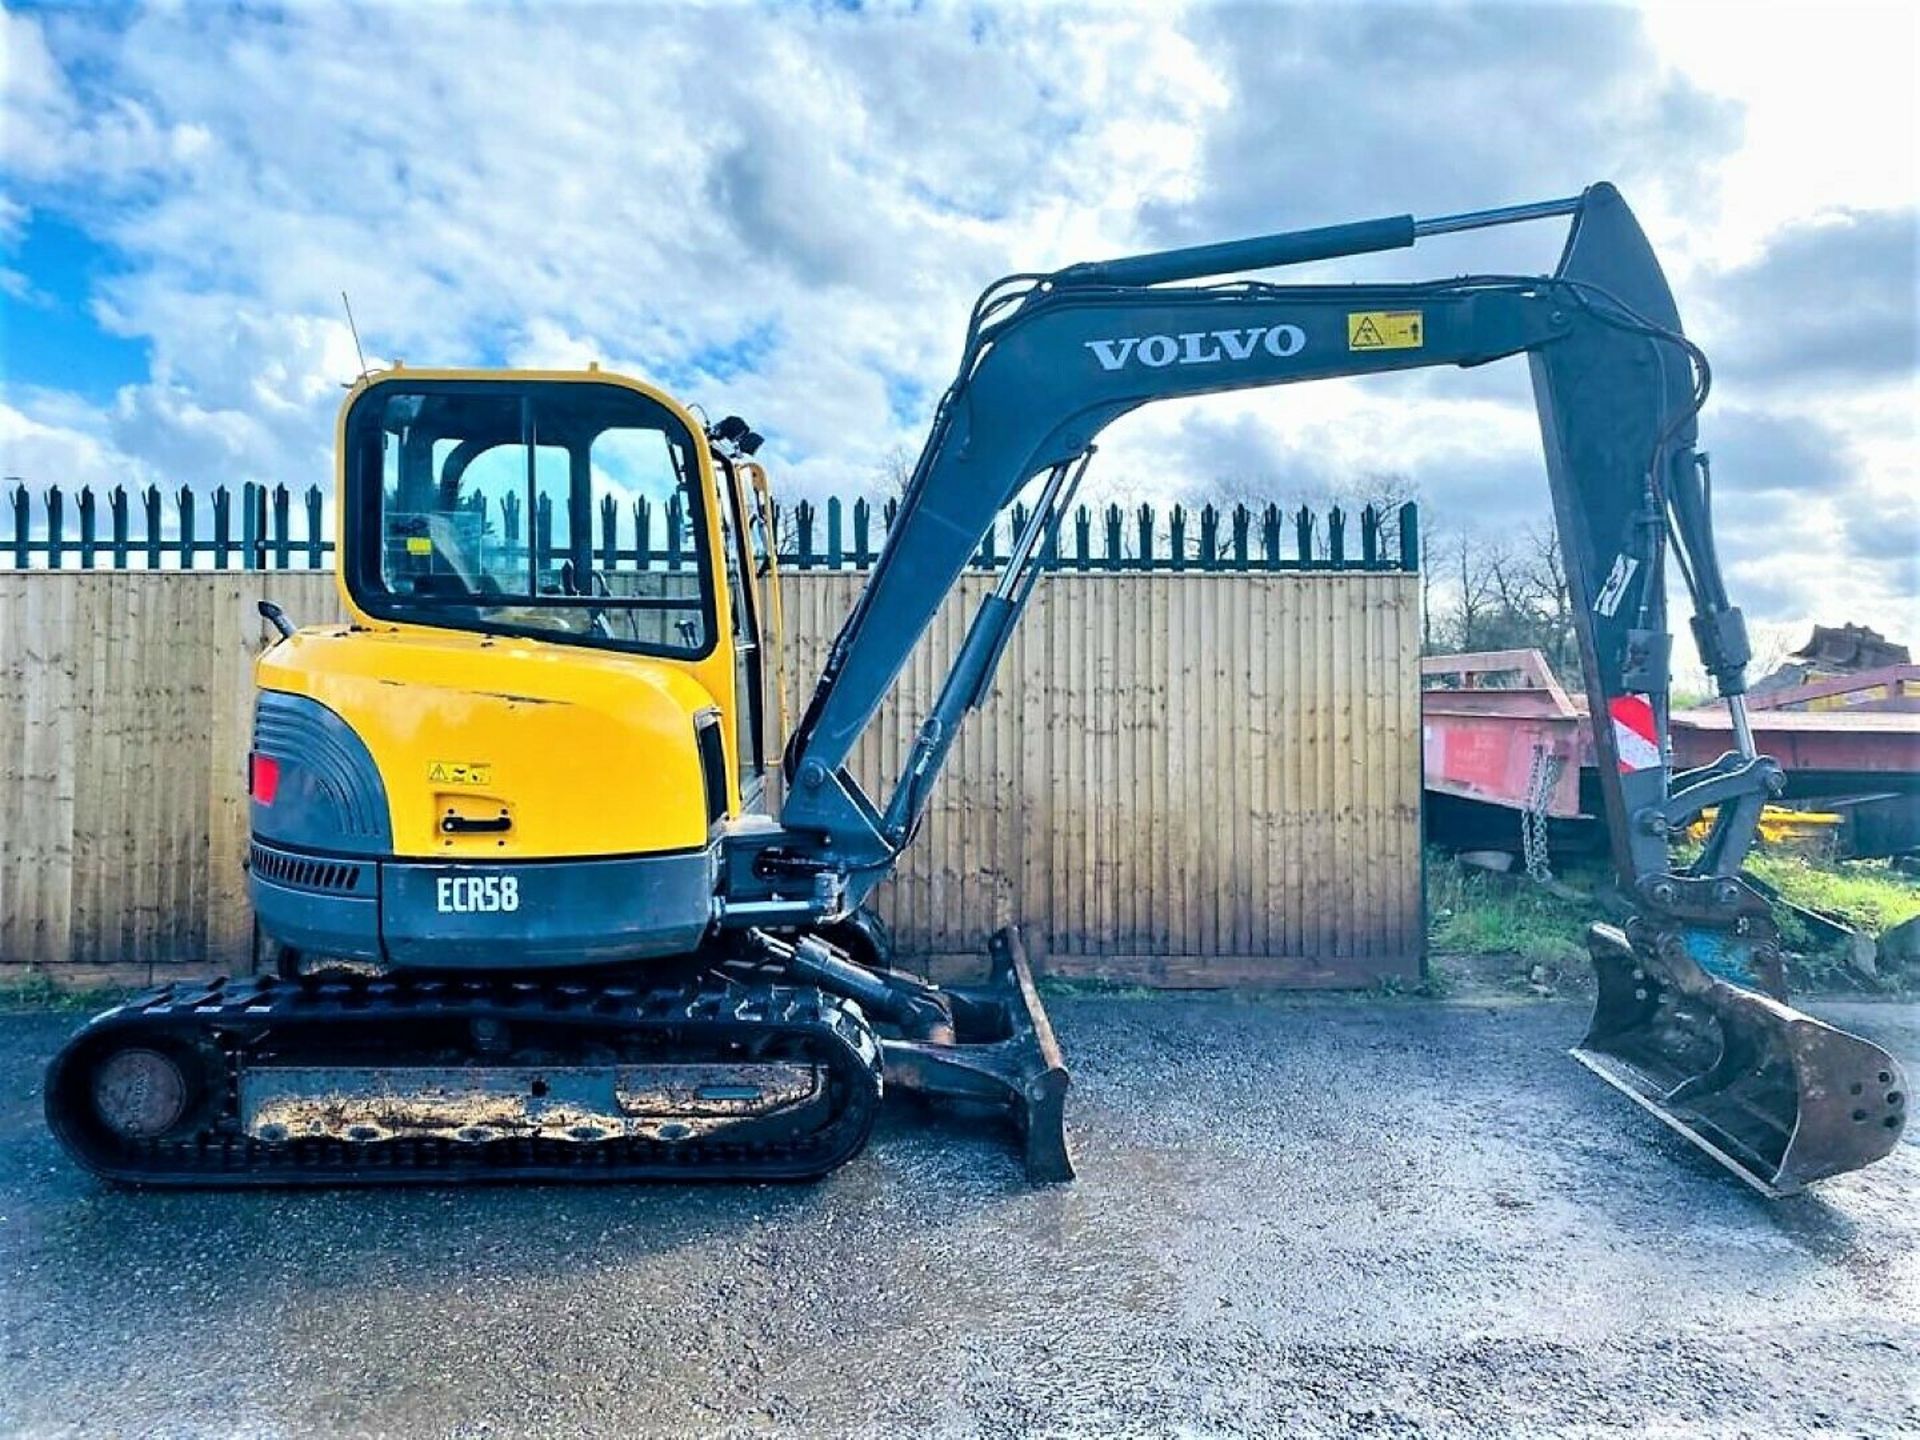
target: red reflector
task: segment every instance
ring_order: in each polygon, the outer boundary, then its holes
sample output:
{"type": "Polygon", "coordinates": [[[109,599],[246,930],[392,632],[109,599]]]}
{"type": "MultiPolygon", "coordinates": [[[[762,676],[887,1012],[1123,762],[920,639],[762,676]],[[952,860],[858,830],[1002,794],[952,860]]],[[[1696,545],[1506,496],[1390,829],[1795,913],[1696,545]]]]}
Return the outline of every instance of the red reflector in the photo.
{"type": "Polygon", "coordinates": [[[249,792],[253,800],[263,805],[271,806],[274,802],[280,777],[280,768],[278,759],[255,752],[249,755],[249,792]]]}

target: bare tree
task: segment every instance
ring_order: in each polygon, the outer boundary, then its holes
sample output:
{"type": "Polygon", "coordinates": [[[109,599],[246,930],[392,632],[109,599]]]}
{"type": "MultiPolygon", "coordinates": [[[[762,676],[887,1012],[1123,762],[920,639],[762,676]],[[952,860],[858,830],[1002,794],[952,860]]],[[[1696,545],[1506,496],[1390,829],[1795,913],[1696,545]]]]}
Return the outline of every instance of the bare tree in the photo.
{"type": "Polygon", "coordinates": [[[1530,527],[1527,533],[1530,581],[1536,596],[1535,604],[1540,613],[1541,648],[1553,670],[1564,681],[1572,681],[1578,669],[1578,648],[1573,626],[1570,590],[1558,530],[1550,524],[1530,527]]]}
{"type": "Polygon", "coordinates": [[[1448,639],[1451,648],[1462,652],[1490,648],[1484,642],[1488,618],[1493,608],[1493,586],[1483,547],[1472,532],[1463,529],[1454,536],[1450,557],[1452,577],[1457,587],[1448,639]]]}
{"type": "Polygon", "coordinates": [[[904,497],[915,467],[915,457],[904,445],[896,443],[885,452],[875,470],[873,483],[883,498],[896,500],[904,497]]]}
{"type": "Polygon", "coordinates": [[[1537,649],[1560,678],[1577,684],[1578,654],[1564,560],[1555,531],[1536,525],[1512,542],[1467,529],[1455,532],[1423,552],[1423,595],[1428,607],[1423,636],[1424,650],[1482,651],[1516,649],[1537,649]],[[1439,573],[1428,558],[1435,550],[1444,557],[1439,573]]]}

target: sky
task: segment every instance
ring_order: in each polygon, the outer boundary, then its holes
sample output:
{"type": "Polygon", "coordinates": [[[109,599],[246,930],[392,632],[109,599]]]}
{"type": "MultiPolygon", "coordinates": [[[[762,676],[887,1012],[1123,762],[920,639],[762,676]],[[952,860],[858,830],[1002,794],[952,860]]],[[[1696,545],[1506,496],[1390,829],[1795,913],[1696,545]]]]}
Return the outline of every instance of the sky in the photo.
{"type": "MultiPolygon", "coordinates": [[[[972,299],[995,276],[1140,250],[1404,212],[1432,215],[1565,195],[1601,178],[1618,183],[1646,226],[1717,381],[1700,429],[1713,458],[1720,543],[1734,597],[1762,627],[1863,620],[1920,647],[1920,366],[1916,362],[1916,101],[1920,7],[1506,4],[1106,5],[172,4],[8,5],[0,20],[0,473],[44,484],[329,482],[332,416],[358,364],[339,298],[349,292],[369,359],[420,364],[609,365],[763,430],[778,485],[791,496],[872,491],[890,454],[915,452],[957,359],[972,299]]],[[[1502,538],[1546,520],[1546,483],[1524,362],[1167,402],[1129,416],[1107,432],[1085,499],[1367,498],[1388,483],[1418,492],[1429,528],[1502,538]]],[[[1409,251],[1293,271],[1306,281],[1550,270],[1565,230],[1550,223],[1432,240],[1409,251]]]]}

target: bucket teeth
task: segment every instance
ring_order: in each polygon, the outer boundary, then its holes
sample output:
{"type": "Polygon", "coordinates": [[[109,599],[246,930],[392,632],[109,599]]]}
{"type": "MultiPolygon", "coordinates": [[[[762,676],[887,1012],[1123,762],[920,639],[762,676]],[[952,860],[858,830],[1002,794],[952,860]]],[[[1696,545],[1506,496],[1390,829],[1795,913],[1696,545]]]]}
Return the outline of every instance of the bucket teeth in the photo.
{"type": "Polygon", "coordinates": [[[1781,1001],[1707,974],[1681,956],[1657,960],[1610,926],[1593,926],[1587,938],[1597,980],[1596,1006],[1587,1035],[1572,1052],[1575,1058],[1767,1195],[1789,1195],[1813,1181],[1865,1166],[1891,1152],[1904,1126],[1906,1088],[1899,1064],[1880,1046],[1819,1021],[1781,1001]]]}

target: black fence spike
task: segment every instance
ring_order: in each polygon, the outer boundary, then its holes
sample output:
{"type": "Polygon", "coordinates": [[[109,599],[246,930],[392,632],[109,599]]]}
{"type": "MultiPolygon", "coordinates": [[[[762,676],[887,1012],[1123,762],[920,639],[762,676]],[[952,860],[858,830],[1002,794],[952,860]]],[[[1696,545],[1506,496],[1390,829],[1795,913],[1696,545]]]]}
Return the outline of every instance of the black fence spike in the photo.
{"type": "Polygon", "coordinates": [[[804,570],[813,567],[815,508],[811,502],[803,498],[796,503],[794,509],[795,533],[795,551],[793,562],[796,568],[804,570]]]}
{"type": "Polygon", "coordinates": [[[77,503],[80,526],[80,556],[83,569],[92,570],[96,565],[97,546],[96,526],[97,521],[95,496],[91,486],[83,486],[79,493],[77,503]]]}
{"type": "Polygon", "coordinates": [[[14,525],[13,549],[15,568],[26,569],[30,562],[29,544],[31,532],[30,516],[31,504],[30,494],[25,483],[16,485],[10,496],[14,525]]]}
{"type": "Polygon", "coordinates": [[[305,520],[307,530],[306,549],[309,568],[320,568],[324,563],[324,515],[325,493],[318,484],[309,486],[304,496],[305,520]]]}
{"type": "Polygon", "coordinates": [[[161,495],[157,485],[149,484],[142,493],[142,501],[147,565],[149,569],[159,569],[161,564],[162,525],[161,516],[161,495]]]}
{"type": "Polygon", "coordinates": [[[128,497],[124,485],[116,484],[109,496],[109,505],[112,533],[113,564],[116,569],[127,569],[129,536],[128,515],[128,497]]]}
{"type": "Polygon", "coordinates": [[[57,485],[48,488],[44,499],[46,522],[49,568],[62,568],[64,545],[64,496],[57,485]]]}
{"type": "MultiPolygon", "coordinates": [[[[26,483],[13,479],[0,504],[0,553],[20,568],[64,566],[74,556],[82,568],[94,568],[104,547],[116,569],[172,563],[192,570],[204,554],[214,569],[319,568],[331,562],[334,545],[326,520],[326,490],[256,482],[163,492],[151,484],[132,492],[123,484],[105,492],[106,524],[100,523],[101,495],[92,487],[50,487],[37,499],[26,483]],[[199,528],[210,509],[211,536],[199,528]],[[131,523],[137,496],[141,530],[131,523]],[[73,514],[78,515],[78,536],[69,532],[73,514]]],[[[1196,513],[1182,504],[1076,505],[1071,540],[1057,529],[1047,536],[1038,559],[1046,568],[1117,571],[1326,568],[1419,570],[1419,508],[1410,500],[1389,511],[1370,503],[1358,510],[1358,557],[1349,554],[1349,513],[1337,504],[1320,514],[1305,505],[1292,512],[1293,555],[1282,553],[1289,511],[1271,500],[1259,506],[1202,504],[1196,513]],[[1325,523],[1324,547],[1315,532],[1325,523]]],[[[771,509],[778,562],[792,569],[871,568],[883,550],[874,536],[875,517],[888,535],[899,518],[898,498],[834,497],[771,509]]],[[[662,501],[636,495],[631,504],[633,544],[624,545],[622,507],[611,495],[597,501],[595,551],[603,568],[685,568],[693,554],[689,509],[678,495],[662,501]]],[[[529,518],[525,497],[506,493],[496,515],[483,495],[468,502],[490,549],[545,564],[554,554],[555,508],[550,497],[539,497],[529,518]]],[[[1017,504],[986,530],[970,562],[976,568],[996,569],[1003,555],[1002,524],[1015,536],[1031,516],[1027,505],[1017,504]]]]}

